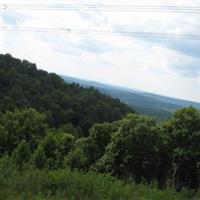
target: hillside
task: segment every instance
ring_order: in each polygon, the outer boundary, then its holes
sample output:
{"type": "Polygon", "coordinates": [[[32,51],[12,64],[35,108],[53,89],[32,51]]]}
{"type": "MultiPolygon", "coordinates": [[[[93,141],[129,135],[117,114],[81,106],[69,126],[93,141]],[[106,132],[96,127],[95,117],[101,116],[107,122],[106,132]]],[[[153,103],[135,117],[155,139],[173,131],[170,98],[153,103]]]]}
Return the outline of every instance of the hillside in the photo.
{"type": "Polygon", "coordinates": [[[134,108],[138,113],[147,115],[154,116],[159,119],[164,119],[169,118],[176,109],[185,106],[189,106],[191,105],[198,109],[200,109],[200,103],[172,98],[154,94],[143,92],[136,90],[104,84],[96,82],[78,79],[72,77],[62,76],[65,81],[71,83],[76,82],[74,83],[78,83],[84,87],[93,87],[106,94],[108,94],[115,98],[118,98],[123,102],[134,108]]]}
{"type": "MultiPolygon", "coordinates": [[[[196,200],[199,196],[198,192],[200,183],[199,165],[200,145],[200,111],[192,107],[181,108],[175,111],[170,119],[160,123],[151,117],[137,114],[125,104],[105,94],[100,93],[97,89],[89,87],[85,88],[75,83],[71,84],[67,83],[57,75],[37,69],[36,65],[29,62],[16,59],[7,54],[0,56],[0,187],[0,199],[91,199],[125,199],[129,200],[142,199],[148,200],[152,199],[156,200],[163,199],[186,200],[189,196],[196,200]]],[[[156,104],[150,97],[149,104],[159,106],[167,106],[170,111],[174,109],[174,104],[156,104]]]]}
{"type": "Polygon", "coordinates": [[[25,60],[22,61],[14,58],[10,55],[6,55],[0,55],[0,112],[13,111],[17,108],[27,108],[31,107],[46,114],[48,119],[48,124],[53,127],[53,126],[58,127],[69,123],[76,127],[82,134],[87,134],[89,128],[95,123],[99,123],[107,121],[109,122],[117,120],[127,113],[134,112],[131,108],[122,103],[118,99],[114,99],[107,95],[103,94],[92,88],[84,88],[76,84],[66,84],[58,75],[37,69],[36,65],[25,60]]]}

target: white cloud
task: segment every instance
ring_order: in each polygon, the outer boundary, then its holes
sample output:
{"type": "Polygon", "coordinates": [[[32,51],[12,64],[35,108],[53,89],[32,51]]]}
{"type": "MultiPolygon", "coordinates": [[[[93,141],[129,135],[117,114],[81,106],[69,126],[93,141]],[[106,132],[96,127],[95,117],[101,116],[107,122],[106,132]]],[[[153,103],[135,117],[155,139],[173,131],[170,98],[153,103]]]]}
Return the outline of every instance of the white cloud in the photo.
{"type": "MultiPolygon", "coordinates": [[[[200,67],[200,60],[186,53],[176,50],[176,41],[173,42],[168,40],[164,41],[149,40],[140,38],[134,38],[113,36],[93,35],[57,34],[51,33],[17,32],[4,32],[5,51],[10,53],[17,57],[37,63],[39,67],[52,72],[84,78],[113,84],[125,86],[175,97],[200,101],[200,95],[198,95],[200,88],[200,69],[198,63],[200,67]],[[191,70],[197,76],[190,76],[191,70]],[[191,68],[186,70],[187,66],[191,68]]],[[[167,33],[186,34],[198,33],[200,26],[200,16],[190,14],[186,15],[174,13],[157,13],[93,12],[80,11],[74,12],[62,11],[28,11],[21,10],[15,12],[15,20],[17,25],[21,27],[56,27],[92,30],[116,30],[147,31],[167,33]]],[[[9,0],[6,2],[13,2],[17,3],[26,1],[9,0]]],[[[7,11],[4,15],[4,19],[9,15],[11,11],[7,11]]],[[[127,5],[137,1],[126,0],[127,5]]],[[[8,19],[6,25],[13,25],[8,19]]],[[[152,4],[160,1],[151,1],[152,4]]],[[[185,0],[185,4],[189,5],[185,0]]],[[[36,1],[41,3],[42,1],[36,1]]]]}

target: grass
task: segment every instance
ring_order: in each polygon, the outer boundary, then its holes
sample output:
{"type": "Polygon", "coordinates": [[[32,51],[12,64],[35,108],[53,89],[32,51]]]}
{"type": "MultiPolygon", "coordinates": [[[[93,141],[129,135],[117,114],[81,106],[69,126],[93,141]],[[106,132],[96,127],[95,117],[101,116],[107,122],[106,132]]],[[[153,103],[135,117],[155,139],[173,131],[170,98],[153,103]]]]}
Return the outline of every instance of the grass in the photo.
{"type": "MultiPolygon", "coordinates": [[[[0,200],[69,200],[185,200],[190,199],[187,197],[188,191],[185,190],[181,193],[177,193],[172,189],[169,188],[163,191],[157,189],[156,186],[152,186],[129,184],[123,182],[112,177],[108,175],[96,174],[91,172],[85,174],[80,172],[67,170],[58,170],[52,171],[32,169],[19,171],[3,168],[5,169],[0,169],[0,200]]],[[[199,200],[200,196],[198,197],[194,197],[193,200],[199,200]]]]}

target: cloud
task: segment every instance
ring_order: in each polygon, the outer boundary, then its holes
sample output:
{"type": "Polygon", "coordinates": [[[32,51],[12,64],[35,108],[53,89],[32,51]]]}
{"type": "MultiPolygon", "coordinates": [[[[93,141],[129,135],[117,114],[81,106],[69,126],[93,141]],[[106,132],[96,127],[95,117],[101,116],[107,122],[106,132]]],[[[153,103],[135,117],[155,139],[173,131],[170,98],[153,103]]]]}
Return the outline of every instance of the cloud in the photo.
{"type": "MultiPolygon", "coordinates": [[[[52,33],[16,32],[4,32],[4,43],[5,51],[23,59],[27,59],[38,64],[39,68],[42,68],[51,72],[108,83],[125,86],[175,97],[193,100],[200,101],[199,88],[200,90],[200,42],[191,40],[170,40],[154,38],[144,38],[117,36],[112,35],[92,34],[83,35],[66,33],[62,34],[52,33]]],[[[159,13],[104,12],[88,11],[41,11],[19,10],[17,11],[7,11],[4,15],[4,23],[9,26],[30,27],[41,27],[68,28],[89,30],[128,31],[169,33],[180,34],[197,34],[200,28],[200,17],[193,14],[159,13]]],[[[125,0],[127,4],[137,3],[138,1],[125,0]]],[[[17,3],[24,1],[16,1],[11,1],[17,3]]],[[[106,0],[101,2],[106,4],[106,0]]],[[[184,4],[179,2],[179,6],[184,4]]],[[[45,2],[37,0],[41,3],[45,2]]],[[[192,2],[194,6],[197,5],[192,2]]]]}

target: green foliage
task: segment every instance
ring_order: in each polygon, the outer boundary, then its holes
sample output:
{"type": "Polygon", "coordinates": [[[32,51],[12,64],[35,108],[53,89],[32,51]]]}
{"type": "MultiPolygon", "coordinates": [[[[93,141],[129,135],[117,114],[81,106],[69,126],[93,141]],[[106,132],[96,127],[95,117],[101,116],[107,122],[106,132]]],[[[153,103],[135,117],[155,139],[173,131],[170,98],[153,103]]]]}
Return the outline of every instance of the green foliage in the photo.
{"type": "Polygon", "coordinates": [[[64,163],[65,158],[69,152],[73,148],[75,141],[75,137],[69,133],[61,132],[61,128],[57,131],[52,129],[52,132],[46,123],[46,116],[40,113],[35,110],[30,108],[30,109],[21,110],[17,110],[14,112],[7,112],[0,116],[0,144],[1,156],[7,154],[12,155],[12,162],[20,167],[29,161],[39,168],[43,168],[46,167],[50,169],[61,168],[64,163]]]}
{"type": "Polygon", "coordinates": [[[29,145],[25,140],[22,140],[15,149],[12,154],[12,158],[11,158],[13,163],[17,166],[22,167],[23,165],[24,164],[28,162],[30,158],[31,153],[29,145]]]}
{"type": "Polygon", "coordinates": [[[131,114],[114,123],[95,124],[91,129],[89,137],[79,139],[67,158],[69,166],[73,169],[77,169],[86,171],[92,169],[99,172],[108,173],[124,179],[131,178],[138,183],[144,181],[151,182],[155,180],[158,182],[160,187],[164,188],[167,184],[171,184],[175,186],[177,190],[186,187],[196,190],[199,188],[200,178],[200,114],[196,109],[189,107],[177,111],[174,115],[172,119],[160,124],[156,123],[154,119],[148,117],[131,114]]]}
{"type": "Polygon", "coordinates": [[[104,123],[102,124],[96,124],[90,129],[89,133],[90,133],[89,137],[90,137],[93,144],[93,152],[95,155],[96,159],[100,158],[104,154],[106,146],[110,143],[111,139],[111,134],[117,130],[117,123],[112,123],[114,124],[108,123],[104,123]]]}
{"type": "Polygon", "coordinates": [[[17,110],[14,112],[9,112],[9,111],[4,114],[0,116],[0,138],[2,138],[1,142],[0,143],[1,154],[4,153],[12,153],[12,152],[22,140],[24,140],[28,143],[29,143],[31,149],[34,149],[36,146],[45,135],[48,127],[46,123],[45,122],[46,118],[45,115],[40,113],[33,109],[27,109],[23,110],[17,110]]]}
{"type": "Polygon", "coordinates": [[[69,152],[73,147],[75,143],[75,137],[72,135],[68,133],[59,133],[61,134],[57,134],[56,137],[57,140],[59,145],[60,151],[63,156],[67,155],[69,152]]]}
{"type": "Polygon", "coordinates": [[[148,117],[141,116],[135,115],[129,115],[120,121],[120,125],[118,129],[112,136],[111,141],[107,147],[104,156],[98,161],[97,166],[97,170],[99,166],[100,171],[110,172],[114,175],[121,177],[127,178],[131,176],[137,181],[135,182],[141,182],[143,178],[149,181],[154,179],[158,177],[162,173],[159,173],[162,158],[160,154],[161,149],[165,148],[165,140],[167,139],[163,133],[159,129],[156,124],[154,120],[148,117]]]}
{"type": "Polygon", "coordinates": [[[35,151],[32,156],[32,163],[36,168],[41,169],[45,168],[47,157],[46,159],[46,155],[43,149],[42,145],[38,145],[37,149],[35,151]]]}
{"type": "Polygon", "coordinates": [[[78,139],[74,147],[67,158],[67,162],[72,169],[87,170],[90,168],[92,168],[96,161],[104,155],[106,147],[110,142],[112,133],[117,130],[117,122],[113,123],[110,123],[96,124],[90,129],[88,137],[78,139]]]}
{"type": "Polygon", "coordinates": [[[93,152],[94,148],[93,142],[92,142],[91,138],[87,137],[88,138],[81,138],[77,140],[74,146],[74,147],[67,157],[66,159],[66,163],[72,168],[70,169],[78,169],[83,171],[87,171],[91,165],[95,162],[95,153],[93,152]]]}
{"type": "Polygon", "coordinates": [[[69,151],[73,148],[75,141],[75,139],[73,135],[66,133],[48,133],[46,137],[42,140],[33,154],[32,158],[32,162],[36,167],[41,169],[42,168],[54,169],[61,168],[64,164],[65,157],[68,155],[69,151]]]}
{"type": "Polygon", "coordinates": [[[42,148],[45,153],[47,159],[46,164],[47,168],[52,169],[58,168],[61,164],[60,162],[61,158],[61,154],[59,150],[59,143],[55,136],[51,133],[49,133],[44,139],[41,143],[42,148]]]}
{"type": "Polygon", "coordinates": [[[156,186],[152,185],[147,186],[142,184],[136,185],[132,183],[126,183],[108,175],[103,175],[89,172],[84,174],[76,171],[62,170],[55,170],[53,171],[32,169],[23,171],[10,170],[9,168],[5,169],[0,162],[0,188],[1,186],[0,195],[0,199],[12,200],[33,199],[37,200],[44,199],[60,200],[64,199],[75,200],[100,200],[104,199],[109,200],[190,200],[199,200],[199,195],[192,198],[192,199],[188,197],[189,191],[185,191],[181,193],[177,193],[172,189],[167,189],[163,191],[157,189],[156,186]]]}
{"type": "Polygon", "coordinates": [[[48,124],[52,127],[57,127],[70,123],[78,129],[81,129],[82,133],[83,134],[87,135],[90,127],[95,123],[101,123],[107,121],[109,122],[117,120],[129,112],[134,112],[131,108],[120,102],[119,100],[111,98],[110,96],[99,93],[97,89],[91,88],[85,89],[76,84],[67,84],[57,75],[52,73],[48,73],[42,70],[37,70],[36,65],[24,60],[15,59],[8,54],[4,55],[0,55],[0,112],[13,111],[17,108],[19,109],[31,107],[46,114],[48,124]]]}
{"type": "MultiPolygon", "coordinates": [[[[59,199],[61,195],[71,195],[76,199],[117,199],[131,199],[139,191],[132,193],[133,188],[141,189],[136,186],[126,184],[113,177],[87,173],[91,170],[100,173],[107,173],[126,181],[131,180],[139,185],[143,182],[150,184],[156,181],[163,190],[169,185],[174,186],[178,192],[185,188],[191,189],[194,193],[198,191],[200,183],[200,112],[192,107],[184,108],[176,111],[172,118],[164,122],[158,123],[152,118],[133,114],[128,114],[122,118],[121,117],[132,110],[120,102],[100,93],[93,88],[86,89],[74,84],[66,84],[57,75],[38,70],[35,65],[28,62],[15,59],[8,55],[0,56],[0,155],[0,199],[6,199],[1,195],[6,194],[11,198],[15,197],[15,193],[10,196],[6,188],[16,191],[17,199],[32,199],[32,195],[38,195],[34,198],[39,198],[37,191],[41,190],[41,198],[47,195],[50,200],[55,194],[59,199]],[[85,173],[66,171],[60,170],[65,168],[76,169],[85,173]],[[24,175],[15,169],[27,170],[24,175]],[[36,175],[34,180],[32,170],[36,175]],[[20,196],[23,190],[25,196],[20,196]],[[79,190],[80,194],[75,195],[79,190]],[[44,180],[40,179],[40,175],[44,180]]],[[[157,196],[153,196],[149,199],[165,199],[164,193],[153,189],[157,196]]],[[[175,196],[180,199],[184,199],[184,197],[173,194],[173,196],[168,196],[170,200],[175,196]]],[[[145,195],[140,199],[148,199],[145,195]]]]}
{"type": "Polygon", "coordinates": [[[81,132],[80,127],[75,127],[70,123],[63,125],[56,129],[58,133],[59,132],[70,133],[71,134],[76,138],[80,138],[81,136],[81,132]]]}
{"type": "MultiPolygon", "coordinates": [[[[168,108],[166,107],[165,109],[165,102],[163,105],[163,109],[160,108],[157,103],[156,105],[155,103],[154,107],[150,106],[149,107],[145,107],[146,104],[144,104],[144,106],[134,105],[130,103],[128,105],[132,106],[136,112],[140,114],[149,116],[154,117],[158,120],[156,121],[162,121],[168,119],[173,115],[173,110],[174,112],[175,108],[171,109],[173,108],[168,108]]],[[[147,96],[143,97],[144,98],[147,96]]],[[[143,104],[143,102],[141,103],[143,104]]]]}
{"type": "Polygon", "coordinates": [[[39,113],[33,109],[17,110],[14,112],[7,112],[0,117],[0,142],[1,156],[8,154],[12,163],[18,167],[22,168],[25,164],[30,163],[40,169],[46,168],[49,169],[56,169],[68,166],[72,169],[77,169],[83,171],[87,171],[90,169],[100,172],[109,173],[120,178],[127,179],[132,178],[136,183],[140,183],[144,180],[149,183],[155,180],[159,183],[159,186],[163,188],[169,183],[173,184],[177,190],[186,187],[196,190],[199,188],[200,172],[200,136],[200,113],[193,108],[189,107],[177,111],[173,117],[169,120],[158,125],[155,120],[148,117],[130,114],[122,119],[112,123],[95,124],[89,131],[89,136],[76,139],[74,135],[62,131],[69,130],[70,125],[57,129],[49,129],[46,123],[46,118],[44,114],[39,113]]]}
{"type": "Polygon", "coordinates": [[[184,108],[179,110],[174,114],[173,118],[164,123],[164,127],[168,135],[170,135],[171,141],[169,146],[171,147],[171,162],[172,164],[171,175],[173,182],[179,190],[184,186],[188,186],[191,188],[198,188],[200,183],[200,164],[199,166],[200,160],[200,112],[192,107],[184,108]]]}

